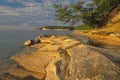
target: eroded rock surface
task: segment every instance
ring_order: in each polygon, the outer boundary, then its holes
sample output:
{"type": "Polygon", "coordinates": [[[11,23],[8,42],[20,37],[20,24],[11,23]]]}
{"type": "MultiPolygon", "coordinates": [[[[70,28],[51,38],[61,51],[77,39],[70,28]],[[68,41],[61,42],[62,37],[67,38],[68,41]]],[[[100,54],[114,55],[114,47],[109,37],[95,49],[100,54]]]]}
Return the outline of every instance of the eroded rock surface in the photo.
{"type": "Polygon", "coordinates": [[[82,41],[77,39],[72,38],[69,36],[50,36],[52,37],[47,37],[41,38],[41,43],[33,45],[24,49],[15,55],[14,55],[9,59],[5,61],[1,61],[0,64],[0,80],[120,80],[120,61],[119,63],[120,57],[120,53],[118,50],[116,54],[114,54],[114,51],[108,49],[104,49],[91,46],[85,44],[81,44],[82,41]],[[5,63],[4,64],[4,65],[1,64],[5,63]]]}
{"type": "Polygon", "coordinates": [[[89,46],[83,45],[79,45],[79,46],[72,48],[71,48],[67,50],[71,55],[72,56],[70,68],[71,72],[70,70],[71,73],[68,78],[68,80],[119,80],[120,78],[120,73],[119,75],[120,71],[119,66],[118,66],[114,63],[110,60],[112,59],[106,58],[106,56],[102,55],[103,54],[93,48],[89,46]]]}

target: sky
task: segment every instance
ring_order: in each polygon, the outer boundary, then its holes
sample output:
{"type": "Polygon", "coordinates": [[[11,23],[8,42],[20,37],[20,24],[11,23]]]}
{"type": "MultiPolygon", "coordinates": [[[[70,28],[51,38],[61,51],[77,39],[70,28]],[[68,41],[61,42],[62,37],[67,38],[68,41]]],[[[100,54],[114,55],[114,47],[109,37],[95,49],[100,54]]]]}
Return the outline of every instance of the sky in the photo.
{"type": "Polygon", "coordinates": [[[33,26],[37,26],[41,27],[39,26],[55,25],[64,25],[60,22],[55,20],[55,15],[54,17],[55,12],[53,6],[56,3],[62,3],[64,5],[68,5],[72,3],[74,3],[78,1],[81,1],[79,0],[0,0],[0,29],[6,28],[8,27],[3,27],[5,25],[19,25],[24,26],[28,25],[33,26]],[[1,26],[2,25],[2,28],[1,26]]]}

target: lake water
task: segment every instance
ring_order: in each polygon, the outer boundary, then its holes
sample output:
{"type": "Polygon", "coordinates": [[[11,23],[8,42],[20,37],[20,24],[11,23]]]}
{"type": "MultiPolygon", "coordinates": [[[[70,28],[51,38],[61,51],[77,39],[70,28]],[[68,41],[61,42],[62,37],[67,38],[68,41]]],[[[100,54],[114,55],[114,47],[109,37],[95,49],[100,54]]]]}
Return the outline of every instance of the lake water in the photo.
{"type": "Polygon", "coordinates": [[[24,41],[28,40],[29,39],[33,39],[41,34],[51,35],[52,34],[56,34],[54,35],[61,34],[69,34],[72,32],[70,31],[60,31],[50,30],[46,31],[34,30],[0,30],[0,59],[4,59],[9,57],[14,54],[20,49],[23,47],[24,41]]]}

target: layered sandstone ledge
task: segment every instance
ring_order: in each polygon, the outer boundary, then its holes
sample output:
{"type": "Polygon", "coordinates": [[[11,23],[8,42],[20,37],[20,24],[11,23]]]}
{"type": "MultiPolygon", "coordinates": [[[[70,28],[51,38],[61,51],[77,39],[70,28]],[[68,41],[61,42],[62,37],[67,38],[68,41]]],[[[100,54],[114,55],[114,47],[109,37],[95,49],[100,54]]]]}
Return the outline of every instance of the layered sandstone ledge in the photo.
{"type": "MultiPolygon", "coordinates": [[[[24,49],[15,55],[14,55],[8,60],[4,61],[4,63],[6,65],[2,65],[0,68],[0,80],[120,80],[120,55],[120,51],[117,52],[113,54],[113,53],[111,50],[93,47],[86,44],[80,44],[84,41],[76,39],[75,37],[69,36],[64,36],[58,35],[60,36],[52,36],[44,37],[40,38],[40,43],[33,45],[30,46],[24,49]]],[[[2,62],[0,62],[1,64],[3,61],[2,62]]]]}
{"type": "Polygon", "coordinates": [[[120,32],[116,32],[112,31],[114,32],[111,31],[111,32],[107,30],[85,30],[81,31],[77,30],[79,31],[74,31],[74,34],[82,35],[86,36],[93,42],[97,44],[105,45],[109,46],[113,46],[120,47],[120,32]]]}

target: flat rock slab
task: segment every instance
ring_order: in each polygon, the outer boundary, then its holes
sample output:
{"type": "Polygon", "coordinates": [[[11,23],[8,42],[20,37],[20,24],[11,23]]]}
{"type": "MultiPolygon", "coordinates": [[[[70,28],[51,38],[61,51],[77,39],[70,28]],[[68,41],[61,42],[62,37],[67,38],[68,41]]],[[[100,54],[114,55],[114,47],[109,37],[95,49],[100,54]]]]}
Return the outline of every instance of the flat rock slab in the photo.
{"type": "Polygon", "coordinates": [[[39,79],[41,79],[45,77],[46,73],[46,68],[51,60],[55,59],[54,58],[59,56],[58,52],[53,51],[52,53],[51,51],[49,52],[50,51],[45,52],[47,51],[43,52],[37,51],[32,53],[27,54],[17,55],[11,57],[11,59],[15,60],[19,65],[20,66],[24,69],[28,71],[29,72],[23,72],[24,71],[19,69],[16,70],[18,71],[14,71],[17,69],[14,70],[10,70],[9,74],[10,73],[11,74],[18,75],[20,78],[21,76],[17,74],[22,73],[23,71],[22,77],[25,77],[27,74],[30,74],[35,77],[39,79]],[[30,73],[31,72],[33,73],[30,73]]]}
{"type": "Polygon", "coordinates": [[[120,70],[119,66],[118,66],[108,58],[97,51],[89,46],[83,45],[79,45],[79,46],[72,48],[68,49],[67,51],[71,56],[70,68],[71,72],[70,70],[71,73],[69,77],[68,76],[68,80],[119,80],[120,78],[120,70]]]}
{"type": "MultiPolygon", "coordinates": [[[[10,62],[8,61],[1,61],[0,64],[0,80],[120,80],[120,68],[119,64],[114,61],[112,55],[114,52],[113,50],[111,54],[110,53],[101,48],[99,51],[97,47],[96,47],[80,44],[82,42],[67,36],[54,36],[50,37],[51,36],[42,38],[41,43],[30,46],[24,49],[20,52],[18,54],[14,55],[10,58],[10,62]],[[3,65],[1,64],[6,63],[3,65]],[[105,55],[108,54],[110,55],[105,55]]],[[[117,60],[120,60],[118,55],[117,58],[117,60]]],[[[117,51],[117,54],[119,54],[119,51],[117,51]]]]}

